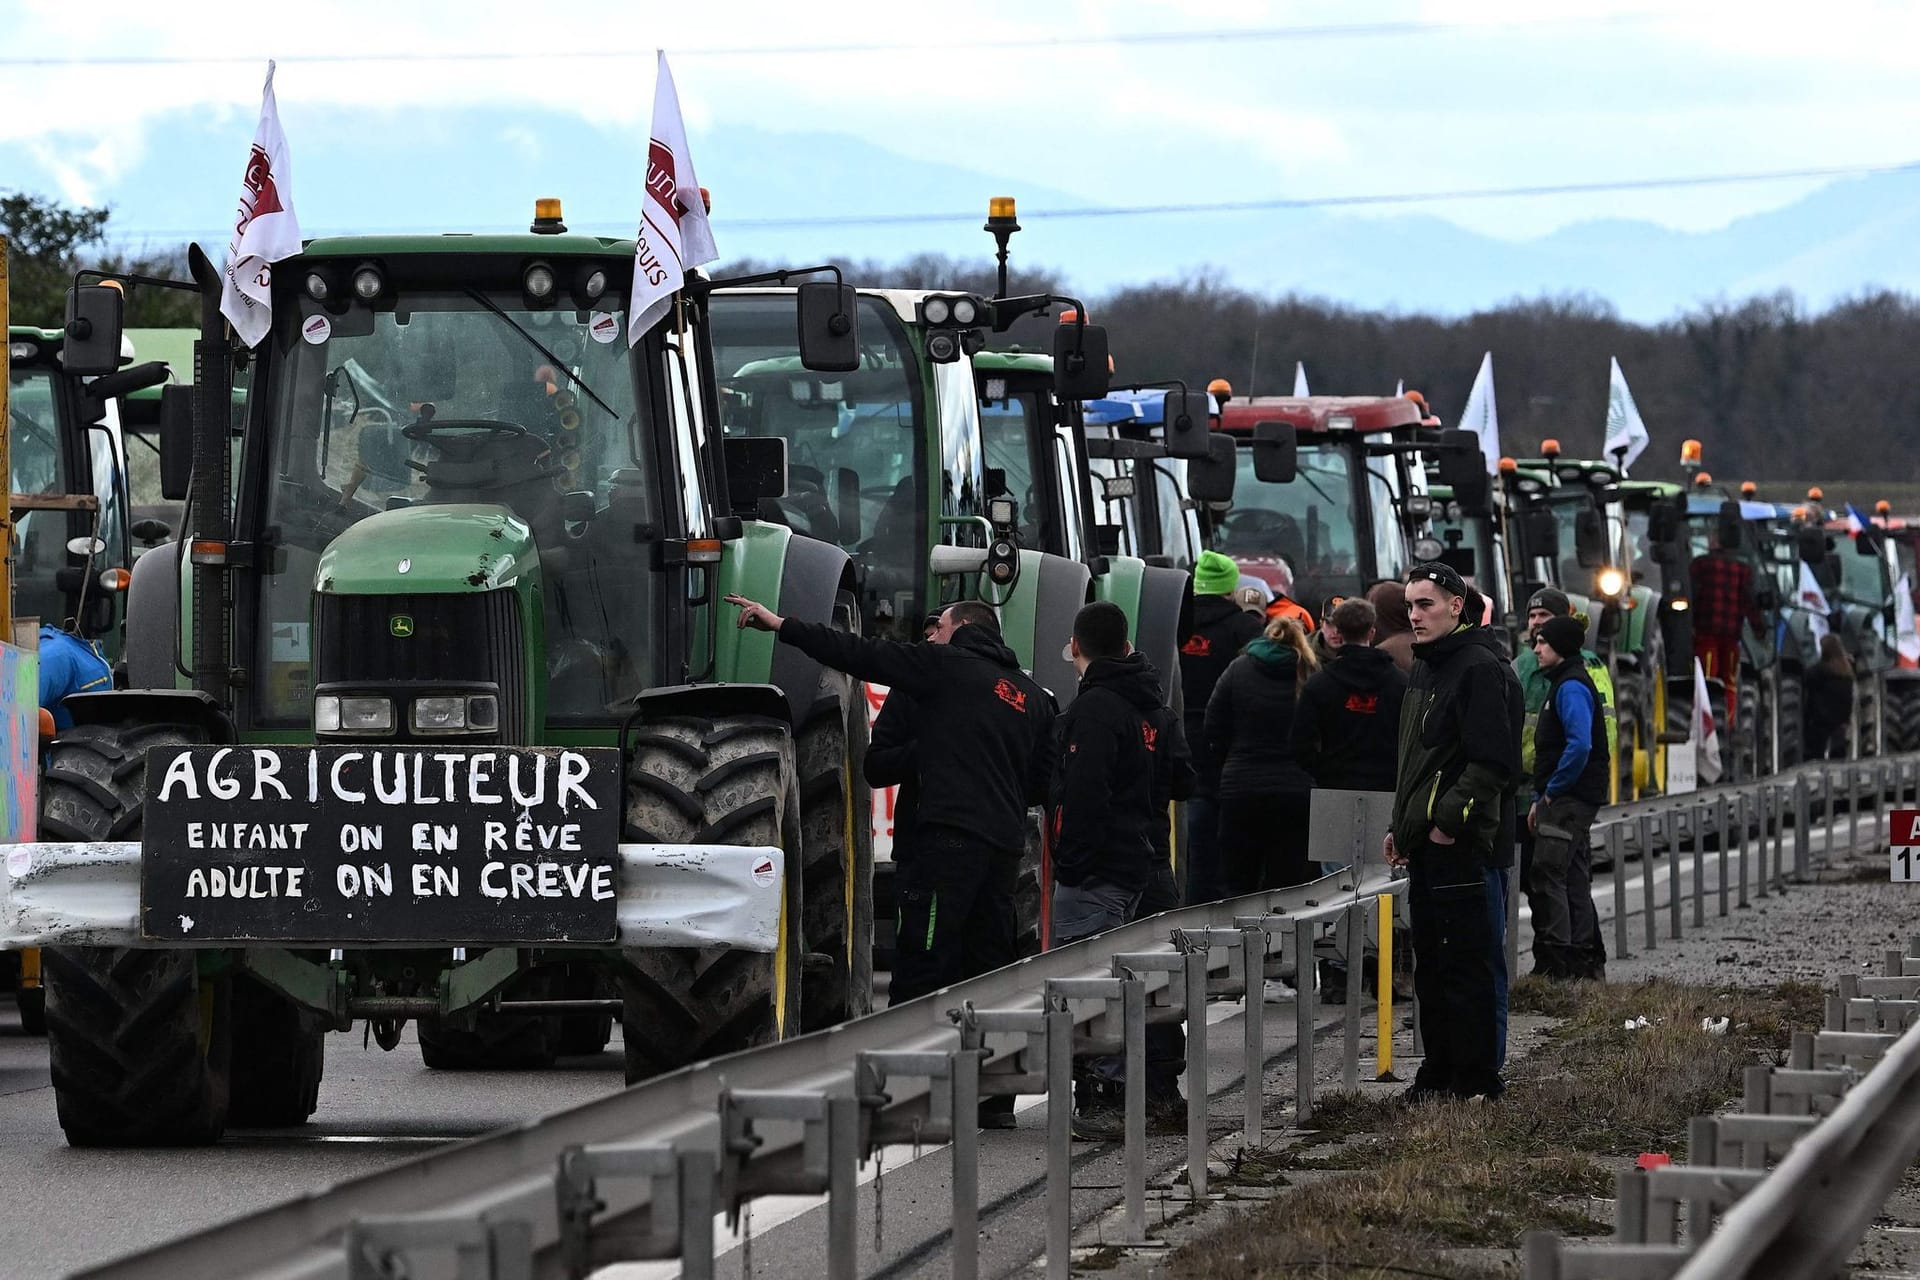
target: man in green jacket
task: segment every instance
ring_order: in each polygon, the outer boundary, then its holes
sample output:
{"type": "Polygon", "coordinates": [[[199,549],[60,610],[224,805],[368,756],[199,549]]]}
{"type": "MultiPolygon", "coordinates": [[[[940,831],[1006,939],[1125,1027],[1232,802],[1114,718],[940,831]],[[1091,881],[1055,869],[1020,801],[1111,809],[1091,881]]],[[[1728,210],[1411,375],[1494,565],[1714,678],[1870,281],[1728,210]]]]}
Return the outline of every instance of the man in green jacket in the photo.
{"type": "Polygon", "coordinates": [[[1504,872],[1514,825],[1513,796],[1520,778],[1519,747],[1523,711],[1520,693],[1498,639],[1465,610],[1469,589],[1456,571],[1441,563],[1416,565],[1406,580],[1415,660],[1400,720],[1398,771],[1391,827],[1384,846],[1388,862],[1408,866],[1416,985],[1426,1056],[1406,1097],[1411,1103],[1443,1097],[1496,1099],[1501,1093],[1500,966],[1495,954],[1503,922],[1504,872]]]}

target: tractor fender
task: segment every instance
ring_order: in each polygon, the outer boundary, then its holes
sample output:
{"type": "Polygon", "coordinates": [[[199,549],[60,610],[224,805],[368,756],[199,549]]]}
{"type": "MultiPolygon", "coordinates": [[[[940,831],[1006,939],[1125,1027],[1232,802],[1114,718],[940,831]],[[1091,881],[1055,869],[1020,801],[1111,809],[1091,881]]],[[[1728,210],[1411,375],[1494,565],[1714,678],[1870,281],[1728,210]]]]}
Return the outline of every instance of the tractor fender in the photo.
{"type": "Polygon", "coordinates": [[[133,565],[127,594],[125,654],[129,685],[135,689],[173,689],[181,682],[175,666],[178,657],[183,579],[190,568],[183,566],[178,544],[164,544],[142,555],[133,565]]]}
{"type": "Polygon", "coordinates": [[[1000,607],[1004,639],[1028,663],[1034,680],[1052,693],[1062,710],[1071,703],[1078,689],[1078,675],[1064,651],[1071,638],[1074,617],[1090,597],[1091,576],[1086,564],[1025,549],[1020,552],[1021,572],[1010,599],[1000,607]]]}
{"type": "Polygon", "coordinates": [[[764,716],[791,726],[793,722],[786,693],[776,685],[764,683],[731,683],[721,682],[656,687],[636,695],[632,704],[634,710],[629,722],[685,716],[708,719],[732,716],[764,716]]]}
{"type": "Polygon", "coordinates": [[[1164,694],[1170,701],[1176,697],[1175,685],[1179,671],[1179,646],[1191,627],[1192,596],[1190,575],[1187,571],[1168,567],[1146,565],[1141,583],[1135,645],[1160,672],[1164,694]]]}
{"type": "MultiPolygon", "coordinates": [[[[847,552],[829,543],[796,535],[788,540],[782,565],[776,612],[781,616],[830,625],[840,593],[851,589],[852,577],[847,552]]],[[[790,707],[789,723],[796,725],[805,723],[820,683],[820,664],[791,644],[776,644],[773,651],[770,675],[772,684],[785,691],[790,707]]]]}
{"type": "Polygon", "coordinates": [[[232,721],[211,695],[202,690],[182,689],[136,689],[70,695],[62,705],[72,715],[75,725],[132,722],[144,724],[188,724],[203,729],[213,743],[233,743],[239,739],[232,721]]]}

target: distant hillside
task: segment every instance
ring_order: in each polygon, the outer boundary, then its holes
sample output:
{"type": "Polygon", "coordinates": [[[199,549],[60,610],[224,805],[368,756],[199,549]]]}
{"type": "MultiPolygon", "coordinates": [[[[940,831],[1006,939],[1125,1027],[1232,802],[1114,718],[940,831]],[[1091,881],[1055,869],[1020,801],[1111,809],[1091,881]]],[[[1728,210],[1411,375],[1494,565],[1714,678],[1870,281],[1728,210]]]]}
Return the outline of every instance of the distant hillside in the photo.
{"type": "MultiPolygon", "coordinates": [[[[1362,308],[1457,316],[1516,298],[1586,292],[1609,302],[1628,320],[1659,321],[1703,300],[1789,290],[1816,308],[1873,286],[1920,293],[1920,172],[1838,181],[1788,206],[1699,235],[1621,219],[1577,224],[1530,242],[1508,242],[1476,234],[1429,214],[1367,219],[1319,210],[1047,220],[1042,210],[1086,207],[1086,197],[888,151],[848,136],[723,128],[693,140],[701,178],[714,192],[716,236],[727,258],[899,260],[924,251],[971,258],[991,249],[979,226],[989,194],[1019,196],[1028,229],[1014,242],[1020,261],[1056,271],[1085,293],[1210,271],[1234,286],[1263,293],[1317,295],[1362,308]],[[757,221],[919,212],[965,214],[956,221],[786,227],[752,226],[757,221]]],[[[639,210],[641,145],[632,131],[603,130],[572,116],[523,108],[399,113],[304,108],[283,101],[303,225],[313,231],[511,227],[525,222],[535,195],[562,195],[572,225],[610,232],[625,230],[639,210]]],[[[144,152],[103,188],[118,229],[221,240],[251,120],[198,111],[164,118],[149,132],[144,152]]],[[[1190,180],[1147,187],[1135,176],[1116,180],[1108,204],[1205,201],[1212,189],[1197,173],[1190,180]]],[[[57,194],[56,177],[28,145],[0,143],[0,172],[12,188],[57,194]]],[[[1025,148],[1017,158],[1033,172],[1044,172],[1044,157],[1025,148]]]]}

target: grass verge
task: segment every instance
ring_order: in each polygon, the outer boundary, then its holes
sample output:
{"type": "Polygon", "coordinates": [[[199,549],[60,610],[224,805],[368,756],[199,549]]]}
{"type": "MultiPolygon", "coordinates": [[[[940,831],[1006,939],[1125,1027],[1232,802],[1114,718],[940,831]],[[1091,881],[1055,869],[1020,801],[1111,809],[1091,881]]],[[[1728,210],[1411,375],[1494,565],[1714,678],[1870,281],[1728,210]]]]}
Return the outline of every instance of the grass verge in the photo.
{"type": "Polygon", "coordinates": [[[1687,1121],[1739,1096],[1746,1065],[1783,1061],[1793,1029],[1819,1026],[1824,996],[1813,984],[1791,983],[1768,989],[1688,985],[1660,980],[1631,985],[1559,984],[1526,977],[1513,990],[1513,1010],[1563,1018],[1534,1053],[1509,1064],[1509,1092],[1495,1104],[1444,1103],[1406,1109],[1390,1099],[1333,1093],[1316,1107],[1314,1133],[1286,1151],[1249,1154],[1232,1173],[1239,1183],[1302,1184],[1172,1254],[1170,1268],[1182,1280],[1301,1274],[1358,1277],[1436,1276],[1469,1280],[1517,1274],[1517,1269],[1447,1256],[1451,1250],[1518,1247],[1525,1231],[1538,1228],[1574,1235],[1600,1234],[1611,1228],[1590,1211],[1590,1198],[1610,1198],[1618,1160],[1660,1150],[1682,1160],[1687,1121]],[[1730,1019],[1724,1036],[1704,1032],[1702,1019],[1730,1019]],[[1629,1031],[1624,1024],[1643,1017],[1651,1025],[1629,1031]]]}

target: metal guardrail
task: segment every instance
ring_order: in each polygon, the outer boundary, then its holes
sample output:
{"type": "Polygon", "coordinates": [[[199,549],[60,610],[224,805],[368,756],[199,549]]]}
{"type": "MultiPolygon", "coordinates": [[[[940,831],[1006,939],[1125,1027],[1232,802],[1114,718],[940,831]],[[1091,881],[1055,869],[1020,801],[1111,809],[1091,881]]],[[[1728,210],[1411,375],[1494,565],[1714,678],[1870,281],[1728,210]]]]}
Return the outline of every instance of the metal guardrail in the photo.
{"type": "MultiPolygon", "coordinates": [[[[1264,1066],[1264,976],[1291,961],[1303,995],[1296,1007],[1300,1046],[1313,1045],[1312,960],[1329,922],[1354,974],[1362,956],[1361,929],[1407,882],[1367,872],[1365,860],[1313,884],[1162,913],[832,1029],[706,1063],[502,1132],[472,1140],[180,1239],[85,1274],[160,1280],[236,1275],[341,1280],[441,1273],[490,1280],[584,1276],[614,1262],[677,1258],[689,1280],[713,1274],[715,1213],[737,1216],[758,1195],[826,1194],[829,1280],[854,1276],[857,1165],[891,1142],[949,1142],[953,1202],[952,1275],[977,1274],[978,1170],[974,1111],[981,1096],[1044,1094],[1047,1108],[1047,1273],[1066,1277],[1070,1251],[1071,1058],[1082,1053],[1125,1057],[1125,1240],[1145,1241],[1145,1026],[1183,1021],[1189,1029],[1186,1195],[1208,1195],[1208,1022],[1200,1011],[1210,999],[1246,997],[1242,1080],[1260,1080],[1264,1066]]],[[[1672,902],[1678,904],[1683,838],[1691,837],[1695,924],[1703,913],[1705,817],[1715,814],[1721,912],[1727,911],[1728,836],[1736,843],[1740,897],[1775,890],[1789,876],[1784,824],[1793,818],[1793,873],[1810,869],[1812,803],[1830,817],[1845,793],[1856,825],[1867,793],[1896,799],[1920,788],[1920,758],[1807,767],[1783,777],[1608,810],[1598,828],[1615,855],[1616,942],[1625,941],[1624,843],[1629,832],[1642,851],[1647,945],[1655,945],[1655,877],[1664,847],[1672,902]],[[1748,833],[1758,817],[1757,858],[1749,859],[1748,833]]],[[[1344,1088],[1358,1088],[1359,984],[1351,982],[1342,1031],[1344,1088]]],[[[1259,1146],[1267,1121],[1262,1088],[1243,1089],[1242,1143],[1259,1146]]],[[[1314,1054],[1296,1053],[1295,1122],[1312,1116],[1314,1054]]],[[[1359,850],[1364,823],[1358,806],[1345,821],[1359,850]]],[[[1678,937],[1680,908],[1671,904],[1669,922],[1678,937]]]]}
{"type": "Polygon", "coordinates": [[[1917,936],[1904,954],[1890,951],[1882,978],[1844,975],[1827,1003],[1826,1030],[1795,1033],[1787,1066],[1748,1068],[1741,1111],[1694,1118],[1689,1130],[1688,1165],[1621,1171],[1616,1182],[1616,1232],[1611,1243],[1569,1243],[1546,1231],[1529,1233],[1525,1245],[1526,1280],[1822,1280],[1838,1274],[1920,1151],[1920,940],[1917,936]]]}

